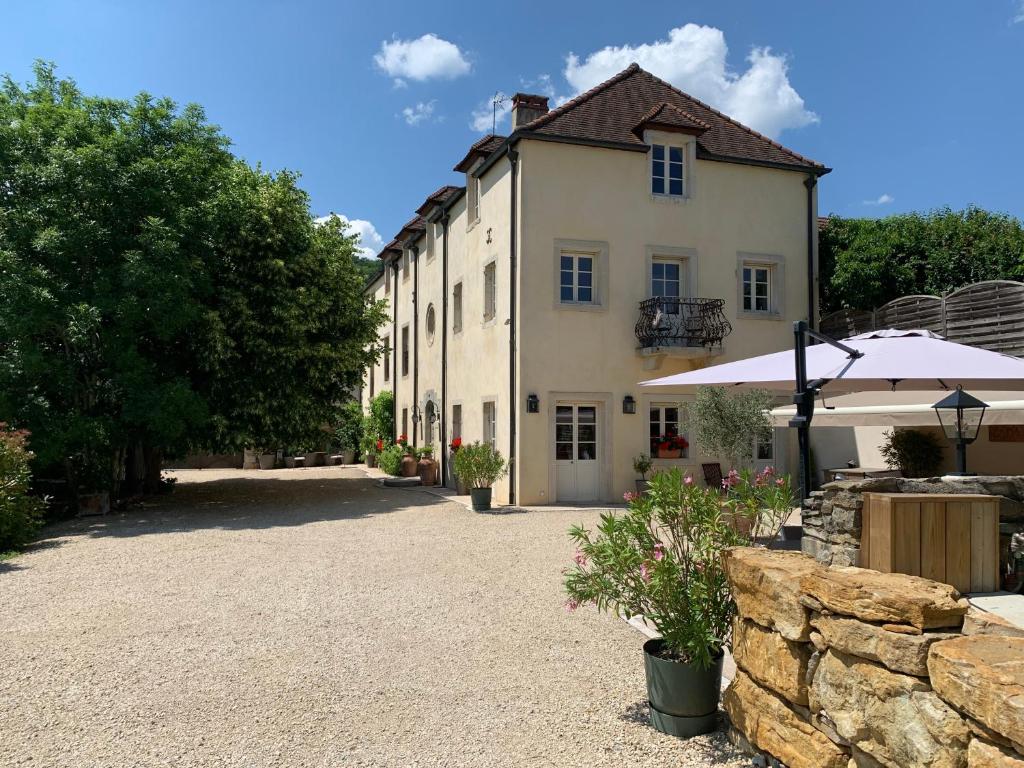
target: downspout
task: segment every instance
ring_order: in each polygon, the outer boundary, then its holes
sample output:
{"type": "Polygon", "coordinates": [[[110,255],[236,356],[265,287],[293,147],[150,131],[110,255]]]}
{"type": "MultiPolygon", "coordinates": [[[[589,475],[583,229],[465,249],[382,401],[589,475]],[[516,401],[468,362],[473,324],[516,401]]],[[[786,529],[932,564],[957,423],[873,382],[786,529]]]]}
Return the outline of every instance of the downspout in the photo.
{"type": "Polygon", "coordinates": [[[399,378],[398,359],[398,349],[399,343],[397,317],[398,297],[398,260],[393,260],[391,264],[392,274],[392,288],[391,295],[393,314],[393,323],[391,345],[392,360],[391,371],[392,397],[392,417],[393,433],[391,437],[392,444],[397,443],[398,432],[397,411],[397,386],[399,378]]]}
{"type": "Polygon", "coordinates": [[[442,485],[446,485],[447,479],[446,471],[448,446],[447,429],[448,412],[447,407],[447,346],[448,324],[448,240],[449,214],[444,208],[440,221],[442,225],[442,318],[441,361],[441,386],[440,427],[441,443],[439,447],[440,463],[440,476],[442,485]]]}
{"type": "Polygon", "coordinates": [[[413,260],[413,292],[412,296],[413,320],[413,377],[412,422],[412,446],[417,447],[417,422],[416,414],[420,413],[418,407],[418,270],[418,250],[417,246],[410,246],[411,256],[413,260]]]}
{"type": "Polygon", "coordinates": [[[509,401],[510,405],[509,468],[509,505],[516,504],[516,487],[517,403],[516,374],[517,284],[517,177],[519,152],[510,146],[506,152],[510,163],[510,265],[509,294],[510,298],[509,343],[509,401]]]}
{"type": "Polygon", "coordinates": [[[807,319],[809,328],[814,330],[817,324],[815,317],[815,244],[817,223],[814,213],[814,193],[818,180],[817,175],[812,173],[803,181],[807,191],[807,319]]]}

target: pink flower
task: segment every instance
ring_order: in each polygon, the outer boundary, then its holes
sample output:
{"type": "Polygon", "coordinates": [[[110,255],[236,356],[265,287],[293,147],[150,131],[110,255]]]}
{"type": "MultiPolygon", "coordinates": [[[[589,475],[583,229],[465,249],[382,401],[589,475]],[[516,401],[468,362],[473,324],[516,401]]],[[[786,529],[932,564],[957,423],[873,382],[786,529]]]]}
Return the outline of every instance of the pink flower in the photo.
{"type": "Polygon", "coordinates": [[[776,486],[781,487],[785,486],[785,479],[783,478],[777,478],[775,481],[776,486]]]}
{"type": "Polygon", "coordinates": [[[653,554],[653,558],[657,561],[661,561],[664,557],[663,545],[659,542],[654,545],[653,554]]]}
{"type": "Polygon", "coordinates": [[[579,607],[579,603],[575,599],[570,599],[565,602],[564,606],[566,611],[570,613],[574,611],[579,607]]]}
{"type": "Polygon", "coordinates": [[[645,561],[640,567],[640,571],[641,577],[645,583],[650,583],[650,574],[645,561]]]}
{"type": "Polygon", "coordinates": [[[684,478],[684,485],[688,486],[693,485],[694,481],[692,476],[688,475],[684,478]]]}
{"type": "Polygon", "coordinates": [[[586,554],[577,549],[573,557],[574,560],[578,566],[585,566],[587,562],[587,558],[586,554]]]}
{"type": "Polygon", "coordinates": [[[631,491],[626,491],[623,495],[624,502],[631,503],[639,496],[631,491]]]}

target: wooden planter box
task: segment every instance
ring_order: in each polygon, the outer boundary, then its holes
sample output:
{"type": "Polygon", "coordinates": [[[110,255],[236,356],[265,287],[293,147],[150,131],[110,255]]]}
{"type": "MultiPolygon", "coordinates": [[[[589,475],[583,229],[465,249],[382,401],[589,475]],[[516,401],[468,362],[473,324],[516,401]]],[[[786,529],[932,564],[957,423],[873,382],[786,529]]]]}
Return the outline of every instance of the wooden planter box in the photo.
{"type": "Polygon", "coordinates": [[[985,495],[887,494],[864,493],[860,565],[874,570],[915,575],[952,585],[962,593],[996,591],[999,587],[999,497],[985,495]]]}

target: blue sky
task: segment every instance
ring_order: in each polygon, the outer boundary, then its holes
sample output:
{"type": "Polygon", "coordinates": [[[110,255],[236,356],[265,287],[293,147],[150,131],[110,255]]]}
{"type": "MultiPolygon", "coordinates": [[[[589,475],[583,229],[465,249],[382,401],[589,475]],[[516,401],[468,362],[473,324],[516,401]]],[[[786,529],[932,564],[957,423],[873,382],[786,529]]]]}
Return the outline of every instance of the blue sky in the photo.
{"type": "Polygon", "coordinates": [[[495,92],[547,92],[555,104],[623,68],[632,60],[835,170],[820,185],[821,212],[868,216],[971,204],[1024,216],[1024,0],[801,2],[648,2],[638,6],[594,0],[587,2],[456,3],[267,1],[85,2],[78,0],[3,0],[0,71],[25,81],[35,58],[52,60],[87,92],[125,98],[143,90],[182,102],[197,101],[233,140],[235,153],[266,168],[299,170],[317,213],[337,212],[353,220],[371,249],[390,238],[435,187],[460,180],[450,169],[489,124],[489,100],[495,92]]]}

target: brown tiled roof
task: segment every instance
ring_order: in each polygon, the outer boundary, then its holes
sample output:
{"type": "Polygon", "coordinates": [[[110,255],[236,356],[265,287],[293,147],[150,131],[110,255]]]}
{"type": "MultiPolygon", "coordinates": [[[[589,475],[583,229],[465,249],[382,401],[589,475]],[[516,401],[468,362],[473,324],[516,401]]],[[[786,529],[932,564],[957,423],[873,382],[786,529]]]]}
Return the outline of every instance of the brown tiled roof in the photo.
{"type": "Polygon", "coordinates": [[[829,172],[823,165],[804,157],[738,122],[647,72],[634,63],[612,78],[520,128],[515,133],[523,137],[533,136],[581,140],[641,149],[646,147],[633,130],[644,116],[663,103],[676,107],[688,116],[710,126],[698,137],[698,157],[741,161],[813,170],[823,173],[829,172]]]}
{"type": "Polygon", "coordinates": [[[709,124],[691,115],[675,105],[667,102],[661,102],[650,109],[633,128],[632,132],[640,138],[645,128],[662,128],[670,130],[677,130],[698,135],[710,129],[709,124]]]}
{"type": "Polygon", "coordinates": [[[494,134],[488,134],[476,142],[472,145],[464,158],[452,169],[457,172],[467,172],[478,157],[487,157],[505,142],[506,137],[494,134]]]}
{"type": "Polygon", "coordinates": [[[386,245],[384,247],[378,255],[378,259],[385,259],[389,252],[401,253],[401,247],[395,238],[386,245]]]}
{"type": "Polygon", "coordinates": [[[443,186],[427,197],[423,204],[416,210],[419,215],[425,215],[434,205],[442,205],[450,200],[454,195],[462,190],[462,188],[450,185],[443,186]]]}

